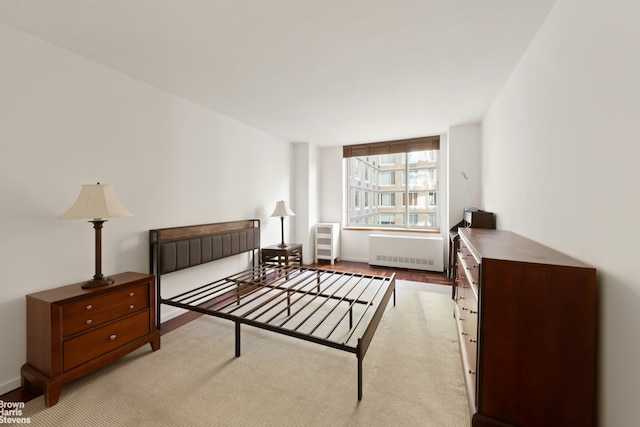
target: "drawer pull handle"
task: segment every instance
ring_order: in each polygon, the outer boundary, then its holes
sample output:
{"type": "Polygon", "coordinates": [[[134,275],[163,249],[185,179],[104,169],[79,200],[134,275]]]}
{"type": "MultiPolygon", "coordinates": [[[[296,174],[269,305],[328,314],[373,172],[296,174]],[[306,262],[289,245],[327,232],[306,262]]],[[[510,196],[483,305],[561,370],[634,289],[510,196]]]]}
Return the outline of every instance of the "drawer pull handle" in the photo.
{"type": "Polygon", "coordinates": [[[475,375],[476,372],[470,369],[468,371],[469,374],[474,375],[475,375]]]}
{"type": "Polygon", "coordinates": [[[111,339],[109,340],[115,340],[117,338],[116,334],[112,334],[109,338],[111,339]]]}
{"type": "Polygon", "coordinates": [[[86,319],[86,324],[88,325],[92,323],[92,319],[88,319],[87,321],[86,319]]]}
{"type": "Polygon", "coordinates": [[[129,309],[133,309],[134,307],[133,303],[132,305],[129,306],[129,309]]]}
{"type": "Polygon", "coordinates": [[[469,342],[472,343],[476,343],[477,341],[476,339],[470,338],[469,337],[469,342]]]}
{"type": "Polygon", "coordinates": [[[87,305],[86,308],[87,310],[91,310],[93,308],[91,304],[87,305]]]}
{"type": "Polygon", "coordinates": [[[477,314],[477,311],[471,310],[469,310],[471,314],[477,314]]]}
{"type": "Polygon", "coordinates": [[[131,297],[135,295],[135,293],[134,292],[130,292],[128,295],[131,297]]]}

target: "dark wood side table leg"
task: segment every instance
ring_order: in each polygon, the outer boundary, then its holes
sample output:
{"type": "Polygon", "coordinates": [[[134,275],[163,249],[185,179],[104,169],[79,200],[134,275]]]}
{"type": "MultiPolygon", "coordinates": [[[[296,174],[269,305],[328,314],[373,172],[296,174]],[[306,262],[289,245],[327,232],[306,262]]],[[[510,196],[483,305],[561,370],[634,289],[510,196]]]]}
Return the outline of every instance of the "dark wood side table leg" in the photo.
{"type": "Polygon", "coordinates": [[[33,372],[28,367],[24,366],[21,372],[21,389],[26,390],[32,387],[42,390],[46,408],[51,407],[57,403],[61,394],[62,383],[53,382],[49,382],[33,372]]]}
{"type": "Polygon", "coordinates": [[[160,341],[160,335],[159,335],[153,339],[150,343],[150,345],[153,351],[155,351],[159,350],[161,346],[160,341]]]}
{"type": "Polygon", "coordinates": [[[61,385],[51,385],[47,386],[44,392],[45,404],[46,408],[52,406],[58,403],[61,392],[61,385]]]}

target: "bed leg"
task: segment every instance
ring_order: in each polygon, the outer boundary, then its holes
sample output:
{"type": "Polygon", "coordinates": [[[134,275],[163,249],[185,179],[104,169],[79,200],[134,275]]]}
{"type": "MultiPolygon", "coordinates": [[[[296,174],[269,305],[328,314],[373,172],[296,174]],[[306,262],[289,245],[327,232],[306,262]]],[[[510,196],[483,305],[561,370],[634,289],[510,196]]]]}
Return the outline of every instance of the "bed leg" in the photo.
{"type": "Polygon", "coordinates": [[[235,339],[236,337],[235,344],[235,355],[236,357],[240,357],[241,353],[240,348],[241,350],[240,343],[240,336],[241,338],[240,331],[241,323],[237,322],[236,321],[235,328],[235,339]]]}
{"type": "Polygon", "coordinates": [[[359,355],[357,358],[357,370],[358,380],[357,378],[358,384],[358,400],[359,402],[362,398],[362,359],[359,355]]]}

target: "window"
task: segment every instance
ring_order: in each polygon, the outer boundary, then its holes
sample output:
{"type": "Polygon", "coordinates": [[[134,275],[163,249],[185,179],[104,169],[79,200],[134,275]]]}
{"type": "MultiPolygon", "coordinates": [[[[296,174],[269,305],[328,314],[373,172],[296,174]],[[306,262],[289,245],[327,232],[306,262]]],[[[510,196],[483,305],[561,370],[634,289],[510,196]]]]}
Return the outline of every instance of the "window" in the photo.
{"type": "Polygon", "coordinates": [[[379,164],[382,165],[386,165],[393,164],[395,160],[395,156],[394,155],[386,154],[384,155],[380,155],[379,158],[379,164]]]}
{"type": "Polygon", "coordinates": [[[411,192],[407,193],[403,193],[403,206],[409,205],[410,206],[418,206],[418,193],[416,192],[411,192]],[[409,203],[407,203],[407,198],[408,196],[409,203]]]}
{"type": "Polygon", "coordinates": [[[437,181],[436,177],[437,177],[435,168],[431,168],[427,170],[427,176],[428,186],[431,188],[435,187],[437,181]]]}
{"type": "Polygon", "coordinates": [[[395,172],[383,171],[379,171],[378,175],[379,177],[379,185],[387,185],[385,186],[391,185],[395,185],[395,172]]]}
{"type": "Polygon", "coordinates": [[[420,185],[419,176],[419,171],[415,169],[411,169],[410,171],[409,169],[409,178],[408,185],[411,186],[416,186],[420,185]]]}
{"type": "Polygon", "coordinates": [[[439,137],[427,137],[406,140],[348,146],[343,147],[346,182],[345,188],[347,192],[345,200],[357,201],[345,209],[347,226],[390,227],[397,228],[438,230],[439,226],[439,208],[437,203],[438,183],[437,173],[438,163],[439,137]],[[366,186],[361,179],[364,175],[369,181],[366,186]],[[355,195],[365,190],[362,196],[355,195]],[[358,209],[364,207],[368,209],[358,209]]]}
{"type": "Polygon", "coordinates": [[[410,214],[408,217],[408,224],[414,226],[418,225],[419,221],[419,215],[415,214],[410,214]]]}
{"type": "Polygon", "coordinates": [[[395,193],[379,193],[379,206],[384,207],[395,207],[395,193]]]}
{"type": "Polygon", "coordinates": [[[436,199],[436,192],[432,191],[428,193],[428,206],[433,207],[437,206],[436,199]]]}
{"type": "Polygon", "coordinates": [[[391,214],[380,214],[380,224],[395,224],[395,216],[391,214]]]}

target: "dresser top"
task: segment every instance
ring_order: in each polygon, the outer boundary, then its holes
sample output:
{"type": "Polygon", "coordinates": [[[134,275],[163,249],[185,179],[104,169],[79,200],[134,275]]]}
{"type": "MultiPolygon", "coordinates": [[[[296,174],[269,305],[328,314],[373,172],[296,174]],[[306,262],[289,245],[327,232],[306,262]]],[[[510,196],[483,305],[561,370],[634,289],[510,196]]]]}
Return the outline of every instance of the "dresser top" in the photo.
{"type": "Polygon", "coordinates": [[[480,258],[529,263],[584,268],[592,267],[562,253],[512,232],[504,230],[461,228],[459,230],[462,237],[470,245],[470,249],[480,258]]]}
{"type": "Polygon", "coordinates": [[[81,298],[113,290],[125,285],[133,284],[148,280],[153,277],[153,275],[133,272],[127,272],[108,276],[114,279],[114,283],[99,287],[84,290],[81,286],[86,282],[81,282],[63,286],[26,295],[28,297],[35,298],[42,301],[51,302],[62,302],[80,297],[81,298]]]}

